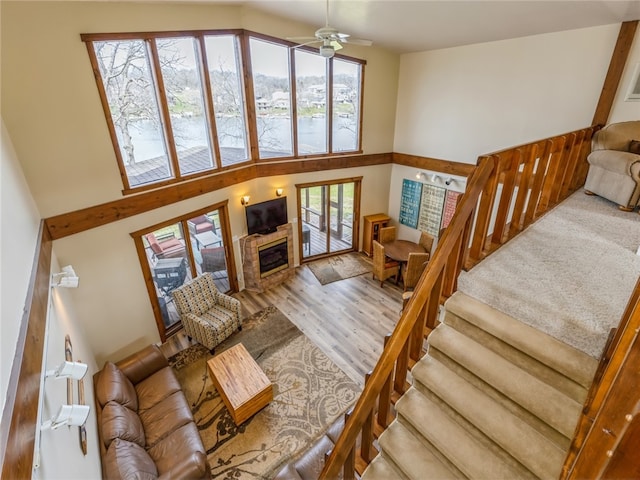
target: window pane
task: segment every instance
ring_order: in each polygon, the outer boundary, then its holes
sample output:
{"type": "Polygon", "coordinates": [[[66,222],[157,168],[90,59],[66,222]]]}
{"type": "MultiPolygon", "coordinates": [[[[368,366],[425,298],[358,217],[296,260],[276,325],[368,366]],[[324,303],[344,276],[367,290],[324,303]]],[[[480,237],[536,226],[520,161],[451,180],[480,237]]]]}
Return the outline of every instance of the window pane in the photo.
{"type": "Polygon", "coordinates": [[[251,38],[250,43],[252,68],[257,119],[257,131],[259,152],[260,158],[269,158],[293,155],[292,142],[292,125],[290,103],[289,51],[287,46],[274,44],[251,38]]]}
{"type": "Polygon", "coordinates": [[[158,306],[161,313],[164,325],[167,329],[179,321],[179,316],[172,299],[171,292],[191,279],[191,274],[186,250],[184,237],[180,223],[176,223],[147,234],[143,236],[143,242],[154,284],[156,291],[158,306]]]}
{"type": "Polygon", "coordinates": [[[216,210],[187,220],[187,225],[190,239],[191,249],[193,254],[198,276],[203,273],[210,272],[219,291],[226,292],[230,291],[230,286],[226,262],[225,249],[222,232],[220,230],[219,212],[216,210]]]}
{"type": "Polygon", "coordinates": [[[333,110],[332,151],[337,152],[358,150],[359,127],[360,83],[360,76],[361,66],[358,64],[334,58],[333,63],[333,110]]]}
{"type": "Polygon", "coordinates": [[[109,107],[112,121],[116,134],[119,148],[125,167],[130,186],[134,187],[163,180],[173,177],[167,154],[151,72],[148,53],[145,43],[141,40],[127,41],[117,41],[97,42],[93,44],[109,107]]]}
{"type": "Polygon", "coordinates": [[[245,161],[249,159],[247,140],[247,126],[244,104],[244,98],[239,57],[239,49],[236,37],[229,35],[205,37],[206,53],[214,105],[215,119],[222,166],[226,166],[245,161]]]}
{"type": "Polygon", "coordinates": [[[317,153],[326,153],[328,149],[327,132],[327,77],[326,73],[327,65],[327,60],[320,55],[296,49],[295,54],[297,117],[298,127],[298,152],[302,155],[317,153]]]}
{"type": "Polygon", "coordinates": [[[171,38],[157,41],[157,45],[165,91],[173,132],[173,138],[177,152],[181,175],[212,169],[214,164],[209,138],[210,129],[207,121],[203,95],[203,91],[196,54],[195,38],[171,38]]]}

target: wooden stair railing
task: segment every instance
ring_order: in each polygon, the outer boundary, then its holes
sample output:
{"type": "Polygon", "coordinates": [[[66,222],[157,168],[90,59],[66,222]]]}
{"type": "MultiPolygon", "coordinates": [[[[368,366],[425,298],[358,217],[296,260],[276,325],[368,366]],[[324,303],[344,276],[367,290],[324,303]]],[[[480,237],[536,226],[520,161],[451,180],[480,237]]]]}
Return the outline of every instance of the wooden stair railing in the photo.
{"type": "Polygon", "coordinates": [[[474,211],[479,197],[494,168],[493,157],[479,158],[479,163],[468,183],[467,188],[452,220],[418,284],[391,337],[387,342],[380,358],[364,387],[363,391],[346,423],[343,431],[327,460],[319,478],[337,478],[343,469],[345,478],[353,476],[351,455],[354,451],[358,436],[365,430],[365,441],[370,441],[370,427],[364,425],[375,417],[375,409],[380,398],[381,408],[388,408],[382,402],[384,396],[389,402],[388,387],[390,378],[393,374],[395,378],[391,387],[399,393],[404,393],[409,360],[418,360],[424,339],[425,328],[435,328],[441,295],[454,293],[443,290],[455,284],[449,276],[456,275],[461,270],[466,242],[463,240],[469,233],[474,211]]]}
{"type": "Polygon", "coordinates": [[[496,164],[496,173],[491,178],[482,194],[478,209],[472,241],[464,268],[469,269],[514,237],[541,216],[584,185],[588,168],[586,158],[590,150],[591,137],[598,127],[589,127],[580,130],[522,145],[486,155],[480,158],[493,158],[496,164]],[[489,231],[493,220],[493,230],[489,231]]]}
{"type": "Polygon", "coordinates": [[[588,169],[586,158],[590,150],[591,137],[599,127],[595,126],[526,144],[479,157],[476,168],[467,181],[467,188],[452,220],[439,241],[438,247],[424,272],[391,337],[387,339],[381,356],[373,371],[367,378],[363,391],[347,421],[343,431],[324,466],[319,478],[337,478],[342,469],[345,478],[352,478],[354,466],[360,474],[372,459],[372,431],[375,437],[388,425],[391,407],[407,388],[407,371],[421,358],[424,340],[437,324],[440,304],[456,291],[458,277],[463,267],[469,269],[516,235],[583,185],[588,169]],[[356,451],[356,441],[362,435],[360,449],[356,451]]]}
{"type": "Polygon", "coordinates": [[[599,478],[637,478],[640,471],[637,459],[637,438],[640,434],[640,426],[636,418],[640,412],[640,398],[637,387],[640,381],[640,342],[638,338],[640,331],[640,279],[639,279],[625,309],[620,322],[602,355],[600,364],[588,396],[561,474],[560,479],[599,478]]]}

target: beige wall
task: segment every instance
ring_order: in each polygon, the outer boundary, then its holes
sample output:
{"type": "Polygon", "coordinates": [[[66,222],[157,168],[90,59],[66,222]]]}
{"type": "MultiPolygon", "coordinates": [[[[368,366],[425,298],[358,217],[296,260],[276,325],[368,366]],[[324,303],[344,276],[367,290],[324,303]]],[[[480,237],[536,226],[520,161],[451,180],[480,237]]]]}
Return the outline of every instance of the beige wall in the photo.
{"type": "Polygon", "coordinates": [[[589,126],[592,120],[620,27],[616,24],[609,25],[405,55],[401,57],[398,104],[395,133],[394,151],[475,164],[478,155],[589,126]]]}
{"type": "MultiPolygon", "coordinates": [[[[589,126],[592,120],[620,27],[616,24],[405,55],[401,59],[394,151],[474,164],[480,155],[589,126]]],[[[624,102],[634,68],[640,60],[640,34],[637,34],[611,114],[611,121],[640,119],[640,102],[624,102]]],[[[394,165],[392,172],[388,211],[394,222],[398,221],[403,178],[414,179],[418,170],[394,165]]],[[[402,226],[398,235],[408,238],[418,238],[418,230],[402,226]]],[[[464,181],[456,186],[464,189],[464,181]]]]}
{"type": "Polygon", "coordinates": [[[32,197],[10,139],[2,122],[0,149],[0,220],[1,224],[0,245],[0,397],[0,413],[4,410],[8,385],[22,320],[39,231],[40,216],[32,197]]]}

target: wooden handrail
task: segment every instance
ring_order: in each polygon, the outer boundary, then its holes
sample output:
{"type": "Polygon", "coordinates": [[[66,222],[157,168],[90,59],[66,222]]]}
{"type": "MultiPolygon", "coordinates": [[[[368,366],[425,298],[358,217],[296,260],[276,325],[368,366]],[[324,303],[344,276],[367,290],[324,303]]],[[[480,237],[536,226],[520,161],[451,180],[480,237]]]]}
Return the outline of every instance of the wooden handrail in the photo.
{"type": "Polygon", "coordinates": [[[592,135],[599,127],[590,127],[487,154],[481,158],[493,158],[496,163],[496,171],[487,184],[482,194],[474,227],[474,232],[465,266],[468,270],[484,259],[574,192],[584,184],[588,168],[586,157],[589,151],[592,135]]]}
{"type": "MultiPolygon", "coordinates": [[[[454,249],[462,245],[459,241],[467,231],[468,221],[472,218],[478,199],[494,169],[494,163],[491,157],[479,159],[479,164],[469,180],[466,191],[449,226],[441,239],[437,249],[430,261],[396,327],[370,377],[366,383],[363,391],[346,423],[343,431],[338,440],[321,473],[320,478],[337,478],[340,471],[346,463],[356,443],[357,438],[376,405],[377,399],[391,374],[398,359],[410,340],[424,305],[428,304],[435,286],[442,284],[442,276],[452,258],[460,263],[462,255],[454,249]]],[[[434,323],[435,319],[426,318],[427,324],[434,323]]]]}
{"type": "MultiPolygon", "coordinates": [[[[470,268],[511,239],[584,184],[588,167],[586,160],[592,135],[597,130],[596,126],[521,145],[479,157],[477,164],[467,183],[467,188],[450,224],[445,231],[392,335],[385,344],[381,357],[366,382],[363,391],[347,421],[343,431],[327,459],[319,478],[337,478],[343,468],[345,476],[352,475],[352,457],[358,436],[364,432],[362,441],[370,442],[370,429],[368,424],[375,415],[376,406],[384,411],[382,417],[386,424],[390,398],[400,396],[405,390],[407,369],[417,362],[422,353],[424,338],[437,324],[438,306],[456,290],[458,275],[463,267],[470,268]]],[[[366,466],[370,458],[359,458],[354,464],[366,466]]],[[[374,430],[380,430],[388,426],[377,421],[374,430]]]]}

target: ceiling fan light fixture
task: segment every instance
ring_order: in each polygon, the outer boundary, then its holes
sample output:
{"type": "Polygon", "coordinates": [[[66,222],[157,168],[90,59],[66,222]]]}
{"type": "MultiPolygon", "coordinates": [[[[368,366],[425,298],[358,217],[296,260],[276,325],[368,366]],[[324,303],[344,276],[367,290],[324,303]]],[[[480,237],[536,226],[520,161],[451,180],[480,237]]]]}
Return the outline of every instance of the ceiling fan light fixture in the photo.
{"type": "Polygon", "coordinates": [[[327,58],[332,58],[334,55],[335,51],[333,46],[331,45],[323,45],[319,47],[319,52],[322,57],[327,58]]]}

